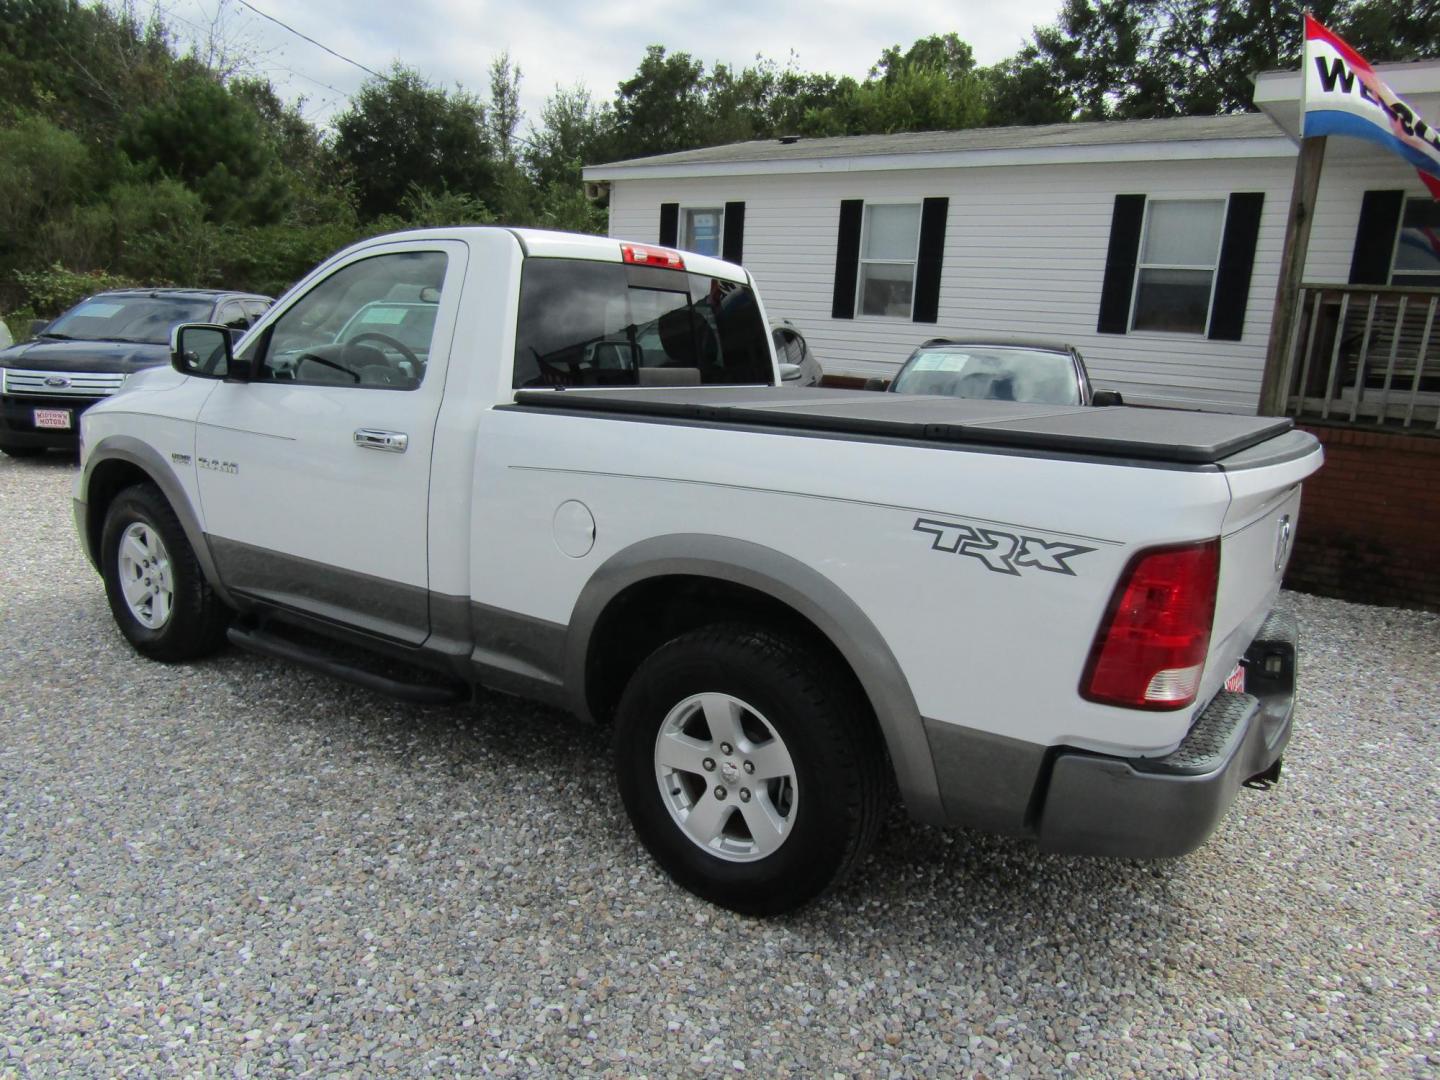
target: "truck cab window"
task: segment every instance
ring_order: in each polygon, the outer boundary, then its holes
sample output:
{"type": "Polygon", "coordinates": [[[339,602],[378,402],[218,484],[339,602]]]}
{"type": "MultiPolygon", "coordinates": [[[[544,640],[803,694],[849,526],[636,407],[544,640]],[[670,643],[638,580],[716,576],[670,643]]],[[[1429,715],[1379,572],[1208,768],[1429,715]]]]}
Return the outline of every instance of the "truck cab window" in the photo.
{"type": "Polygon", "coordinates": [[[403,390],[419,388],[425,375],[448,258],[441,252],[404,252],[376,256],[347,265],[321,281],[285,312],[252,348],[258,360],[253,380],[403,390]]]}
{"type": "Polygon", "coordinates": [[[766,331],[752,290],[738,283],[675,270],[576,260],[534,258],[526,262],[522,279],[513,386],[628,386],[681,382],[727,385],[771,384],[773,373],[766,331]]]}

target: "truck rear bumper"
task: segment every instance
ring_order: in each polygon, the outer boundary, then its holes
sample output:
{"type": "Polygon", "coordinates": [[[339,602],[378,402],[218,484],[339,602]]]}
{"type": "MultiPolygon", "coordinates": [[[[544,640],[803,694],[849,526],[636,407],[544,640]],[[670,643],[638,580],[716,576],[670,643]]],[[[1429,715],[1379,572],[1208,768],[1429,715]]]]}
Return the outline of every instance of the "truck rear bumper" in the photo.
{"type": "Polygon", "coordinates": [[[1123,758],[1063,747],[1046,748],[928,721],[926,726],[947,822],[1035,838],[1043,850],[1060,853],[1145,858],[1182,856],[1200,846],[1218,824],[1247,780],[1275,775],[1291,732],[1297,667],[1297,630],[1292,617],[1273,612],[1245,654],[1246,693],[1221,692],[1196,720],[1181,745],[1164,758],[1123,758]]]}
{"type": "Polygon", "coordinates": [[[1292,617],[1273,613],[1246,654],[1246,693],[1221,692],[1202,713],[1179,748],[1160,759],[1127,759],[1063,750],[1054,757],[1036,826],[1040,847],[1053,852],[1147,858],[1181,856],[1195,849],[1215,830],[1243,783],[1258,777],[1273,778],[1291,732],[1295,691],[1297,631],[1292,617]]]}

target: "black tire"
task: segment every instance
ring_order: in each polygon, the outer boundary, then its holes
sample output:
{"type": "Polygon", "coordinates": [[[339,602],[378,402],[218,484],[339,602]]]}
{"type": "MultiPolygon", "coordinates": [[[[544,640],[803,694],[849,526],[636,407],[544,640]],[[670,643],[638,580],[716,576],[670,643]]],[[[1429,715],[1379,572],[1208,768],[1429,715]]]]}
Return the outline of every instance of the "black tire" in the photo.
{"type": "Polygon", "coordinates": [[[43,455],[46,451],[46,447],[24,446],[0,446],[0,451],[7,456],[18,459],[28,459],[43,455]]]}
{"type": "MultiPolygon", "coordinates": [[[[621,797],[638,836],[663,869],[681,886],[716,904],[748,915],[775,915],[801,907],[844,878],[863,856],[877,830],[885,791],[883,746],[854,678],[819,650],[770,629],[725,623],[680,635],[644,660],[629,682],[618,708],[614,737],[617,778],[621,797]],[[668,717],[685,715],[679,706],[699,694],[722,694],[751,708],[742,714],[748,726],[761,717],[759,731],[778,737],[793,766],[793,810],[784,839],[768,854],[756,848],[749,862],[722,857],[689,836],[670,807],[678,800],[694,799],[686,818],[701,808],[701,798],[731,800],[739,796],[733,777],[722,798],[707,784],[723,785],[720,769],[745,762],[719,761],[710,775],[672,772],[663,791],[657,764],[657,746],[668,717]]],[[[723,810],[726,827],[751,836],[744,813],[760,793],[745,793],[746,806],[723,810]]],[[[778,800],[765,802],[771,807],[786,803],[783,785],[778,800]]],[[[705,721],[706,737],[720,744],[705,721]]],[[[739,845],[758,843],[740,836],[739,845]]]]}
{"type": "Polygon", "coordinates": [[[158,489],[150,484],[139,484],[121,491],[107,509],[101,540],[101,568],[112,616],[124,637],[142,655],[161,662],[187,661],[211,655],[223,646],[230,613],[210,587],[172,507],[158,489]],[[156,625],[146,626],[126,598],[122,577],[121,545],[133,525],[154,531],[163,547],[171,599],[167,614],[154,613],[156,625]]]}

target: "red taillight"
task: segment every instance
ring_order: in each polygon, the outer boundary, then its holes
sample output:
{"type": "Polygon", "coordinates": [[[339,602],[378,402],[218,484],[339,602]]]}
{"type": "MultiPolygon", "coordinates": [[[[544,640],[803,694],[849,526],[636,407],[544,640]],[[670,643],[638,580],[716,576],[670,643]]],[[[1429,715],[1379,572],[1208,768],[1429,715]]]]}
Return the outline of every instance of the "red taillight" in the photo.
{"type": "Polygon", "coordinates": [[[1139,709],[1170,710],[1191,705],[1197,695],[1210,640],[1218,581],[1220,542],[1216,539],[1195,544],[1142,552],[1133,558],[1115,591],[1093,647],[1081,685],[1081,696],[1093,701],[1139,709]]]}
{"type": "Polygon", "coordinates": [[[627,243],[621,243],[622,259],[627,264],[646,265],[679,270],[685,270],[684,259],[679,252],[666,248],[627,243]]]}

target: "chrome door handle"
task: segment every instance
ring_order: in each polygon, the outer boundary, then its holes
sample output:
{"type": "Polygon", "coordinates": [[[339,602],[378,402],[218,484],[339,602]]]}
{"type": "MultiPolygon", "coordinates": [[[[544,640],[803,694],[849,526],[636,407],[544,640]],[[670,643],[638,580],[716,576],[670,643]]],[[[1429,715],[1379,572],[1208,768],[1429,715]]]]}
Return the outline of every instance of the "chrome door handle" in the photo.
{"type": "Polygon", "coordinates": [[[357,429],[353,436],[354,443],[357,447],[403,454],[408,446],[408,435],[404,433],[372,429],[357,429]]]}

